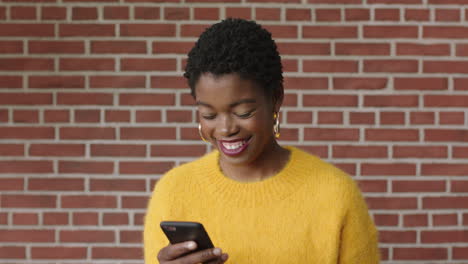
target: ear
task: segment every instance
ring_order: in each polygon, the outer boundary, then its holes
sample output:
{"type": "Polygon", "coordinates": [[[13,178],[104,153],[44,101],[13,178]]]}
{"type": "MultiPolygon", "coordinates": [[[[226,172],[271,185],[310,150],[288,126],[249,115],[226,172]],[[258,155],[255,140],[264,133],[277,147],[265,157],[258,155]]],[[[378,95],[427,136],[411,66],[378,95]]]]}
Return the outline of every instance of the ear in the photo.
{"type": "Polygon", "coordinates": [[[273,99],[273,108],[274,112],[279,112],[281,106],[283,102],[284,96],[284,92],[283,87],[279,87],[281,88],[274,94],[273,99]]]}

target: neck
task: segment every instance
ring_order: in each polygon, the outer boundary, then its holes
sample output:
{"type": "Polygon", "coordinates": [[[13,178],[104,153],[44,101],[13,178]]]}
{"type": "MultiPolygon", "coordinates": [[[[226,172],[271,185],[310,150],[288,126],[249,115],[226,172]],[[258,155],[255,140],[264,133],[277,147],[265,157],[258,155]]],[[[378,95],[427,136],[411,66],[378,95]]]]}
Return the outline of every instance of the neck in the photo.
{"type": "Polygon", "coordinates": [[[287,149],[283,148],[273,139],[273,141],[253,162],[247,164],[237,165],[233,165],[223,161],[221,158],[220,162],[220,166],[224,174],[231,179],[242,182],[254,182],[264,180],[278,173],[287,163],[289,158],[289,152],[287,149]]]}

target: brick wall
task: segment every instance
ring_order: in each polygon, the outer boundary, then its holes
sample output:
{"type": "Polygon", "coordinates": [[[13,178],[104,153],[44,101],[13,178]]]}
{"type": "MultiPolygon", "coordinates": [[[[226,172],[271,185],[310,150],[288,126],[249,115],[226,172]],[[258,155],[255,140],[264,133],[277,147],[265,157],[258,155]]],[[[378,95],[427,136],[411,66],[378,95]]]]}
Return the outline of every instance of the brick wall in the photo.
{"type": "Polygon", "coordinates": [[[364,193],[379,230],[384,263],[468,263],[468,24],[468,0],[232,0],[223,2],[210,0],[44,0],[38,1],[2,0],[0,7],[0,263],[142,263],[142,222],[148,197],[159,176],[173,166],[194,159],[210,149],[198,138],[196,116],[185,81],[181,76],[187,53],[198,35],[206,26],[226,17],[239,17],[256,20],[270,30],[277,41],[284,63],[286,95],[282,115],[282,143],[301,147],[335,164],[355,177],[364,193]]]}

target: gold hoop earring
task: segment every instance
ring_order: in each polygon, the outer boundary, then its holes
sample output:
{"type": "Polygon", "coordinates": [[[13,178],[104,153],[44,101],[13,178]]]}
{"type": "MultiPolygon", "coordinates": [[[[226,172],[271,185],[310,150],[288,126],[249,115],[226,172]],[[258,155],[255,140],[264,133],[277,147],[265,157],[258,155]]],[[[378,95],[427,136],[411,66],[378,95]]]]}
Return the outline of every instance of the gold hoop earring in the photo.
{"type": "Polygon", "coordinates": [[[201,128],[201,123],[199,123],[198,128],[199,135],[201,139],[205,142],[209,142],[203,137],[202,133],[201,128]]]}
{"type": "Polygon", "coordinates": [[[275,137],[275,138],[279,138],[280,136],[280,130],[279,111],[278,113],[274,113],[273,117],[275,121],[274,128],[273,126],[273,130],[275,137]]]}

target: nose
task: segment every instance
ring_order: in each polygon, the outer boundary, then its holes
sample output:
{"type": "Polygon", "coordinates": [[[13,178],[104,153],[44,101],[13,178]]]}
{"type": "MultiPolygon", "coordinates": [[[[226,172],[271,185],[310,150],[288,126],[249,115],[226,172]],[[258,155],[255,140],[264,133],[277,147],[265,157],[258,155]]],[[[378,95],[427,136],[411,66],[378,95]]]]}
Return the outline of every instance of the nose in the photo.
{"type": "Polygon", "coordinates": [[[218,120],[220,120],[218,126],[219,131],[222,136],[230,136],[234,135],[238,132],[238,128],[236,123],[232,116],[228,115],[224,115],[218,120]]]}

